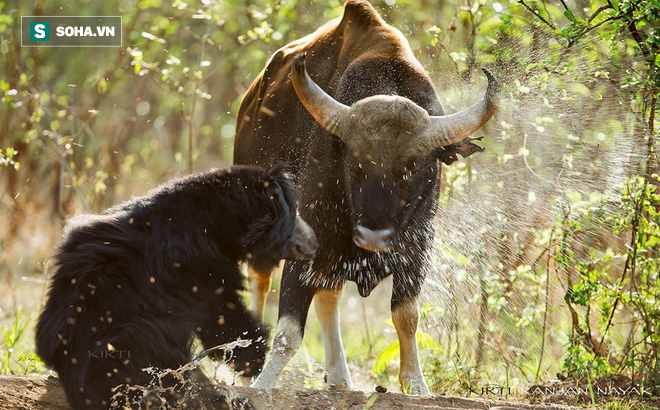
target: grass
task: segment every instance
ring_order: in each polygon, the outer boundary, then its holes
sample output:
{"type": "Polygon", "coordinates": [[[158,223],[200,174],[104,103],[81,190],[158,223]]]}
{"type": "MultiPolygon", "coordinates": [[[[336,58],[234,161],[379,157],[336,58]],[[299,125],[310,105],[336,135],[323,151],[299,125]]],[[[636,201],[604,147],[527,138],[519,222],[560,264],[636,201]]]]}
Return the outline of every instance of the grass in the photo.
{"type": "Polygon", "coordinates": [[[653,406],[634,400],[616,400],[618,401],[613,401],[596,405],[591,408],[597,408],[605,410],[656,410],[659,408],[657,406],[653,406]]]}
{"type": "Polygon", "coordinates": [[[19,308],[13,316],[13,320],[4,325],[2,331],[2,344],[0,347],[0,367],[2,374],[21,374],[23,375],[43,371],[44,365],[34,352],[33,337],[33,332],[34,318],[24,314],[19,308]]]}

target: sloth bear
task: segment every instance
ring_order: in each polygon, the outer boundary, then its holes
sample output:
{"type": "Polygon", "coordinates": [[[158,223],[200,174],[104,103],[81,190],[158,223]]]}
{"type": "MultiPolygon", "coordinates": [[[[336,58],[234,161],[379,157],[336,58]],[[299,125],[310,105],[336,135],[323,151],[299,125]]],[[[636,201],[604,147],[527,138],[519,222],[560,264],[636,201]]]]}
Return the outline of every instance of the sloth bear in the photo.
{"type": "MultiPolygon", "coordinates": [[[[78,217],[69,222],[55,258],[56,269],[47,300],[36,327],[36,350],[45,363],[56,370],[71,406],[78,409],[136,406],[141,397],[133,397],[122,403],[112,402],[113,389],[121,385],[146,386],[153,380],[145,368],[175,369],[191,361],[191,345],[196,335],[206,349],[241,338],[252,340],[252,344],[228,354],[230,366],[250,377],[261,371],[267,347],[267,330],[244,306],[238,292],[244,289],[239,264],[244,261],[263,270],[273,269],[283,259],[309,259],[315,254],[318,244],[314,232],[297,214],[297,195],[281,164],[267,171],[260,168],[235,166],[228,170],[213,170],[173,180],[144,195],[107,210],[104,214],[78,217]]],[[[198,400],[184,403],[190,408],[221,408],[226,406],[225,397],[212,388],[202,388],[198,400]]],[[[208,386],[213,385],[199,369],[185,372],[186,378],[208,386]]]]}

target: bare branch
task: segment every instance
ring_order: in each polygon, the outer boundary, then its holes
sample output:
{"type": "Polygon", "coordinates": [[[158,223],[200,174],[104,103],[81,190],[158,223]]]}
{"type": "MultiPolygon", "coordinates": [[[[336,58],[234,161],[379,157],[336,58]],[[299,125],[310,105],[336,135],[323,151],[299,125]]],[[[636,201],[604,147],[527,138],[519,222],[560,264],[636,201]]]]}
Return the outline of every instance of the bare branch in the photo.
{"type": "Polygon", "coordinates": [[[588,22],[590,23],[603,11],[608,9],[612,9],[612,5],[611,7],[608,3],[607,5],[604,5],[597,9],[591,17],[589,17],[588,22]]]}
{"type": "Polygon", "coordinates": [[[570,40],[568,46],[569,48],[573,46],[579,39],[587,33],[599,27],[608,22],[621,19],[625,16],[623,15],[619,15],[617,16],[613,16],[602,21],[595,25],[591,26],[587,28],[570,40]]]}
{"type": "Polygon", "coordinates": [[[524,0],[519,0],[518,3],[522,5],[544,23],[554,30],[556,28],[554,24],[551,20],[548,20],[543,17],[535,10],[528,5],[526,4],[524,0]]]}

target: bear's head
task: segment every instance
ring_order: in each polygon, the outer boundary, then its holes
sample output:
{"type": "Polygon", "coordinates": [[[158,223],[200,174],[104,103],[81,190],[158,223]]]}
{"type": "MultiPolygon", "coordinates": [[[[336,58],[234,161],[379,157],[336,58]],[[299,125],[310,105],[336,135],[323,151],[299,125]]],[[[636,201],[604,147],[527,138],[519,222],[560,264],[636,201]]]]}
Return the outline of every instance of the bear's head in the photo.
{"type": "MultiPolygon", "coordinates": [[[[318,240],[313,230],[301,217],[298,212],[298,195],[288,174],[284,172],[284,164],[279,163],[269,170],[263,172],[255,184],[261,195],[249,195],[252,200],[251,208],[256,211],[257,215],[250,225],[247,234],[241,239],[245,248],[248,261],[254,270],[261,272],[270,272],[277,266],[282,259],[295,260],[303,260],[313,258],[318,248],[318,240]]],[[[250,183],[245,188],[250,189],[250,183]]]]}

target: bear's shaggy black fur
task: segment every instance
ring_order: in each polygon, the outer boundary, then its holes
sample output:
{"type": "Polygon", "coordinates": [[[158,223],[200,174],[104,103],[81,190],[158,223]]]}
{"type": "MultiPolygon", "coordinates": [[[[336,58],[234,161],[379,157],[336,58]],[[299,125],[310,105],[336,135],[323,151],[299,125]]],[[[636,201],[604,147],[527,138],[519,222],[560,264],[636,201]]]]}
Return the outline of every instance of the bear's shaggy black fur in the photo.
{"type": "MultiPolygon", "coordinates": [[[[75,408],[109,408],[113,388],[121,384],[146,385],[153,378],[141,369],[148,367],[175,369],[191,360],[191,343],[196,335],[206,349],[240,338],[253,340],[251,347],[235,350],[229,365],[249,376],[260,373],[267,347],[267,330],[243,305],[238,292],[244,288],[239,263],[248,259],[263,269],[273,269],[282,258],[308,257],[316,251],[316,240],[312,232],[305,238],[297,238],[296,232],[303,221],[297,218],[295,191],[279,165],[267,172],[259,168],[235,167],[228,171],[214,170],[174,180],[140,197],[110,209],[103,214],[79,217],[69,222],[55,260],[56,268],[48,298],[37,325],[36,342],[37,352],[44,362],[56,370],[71,405],[75,408]]],[[[207,380],[200,371],[190,377],[207,380]]]]}

